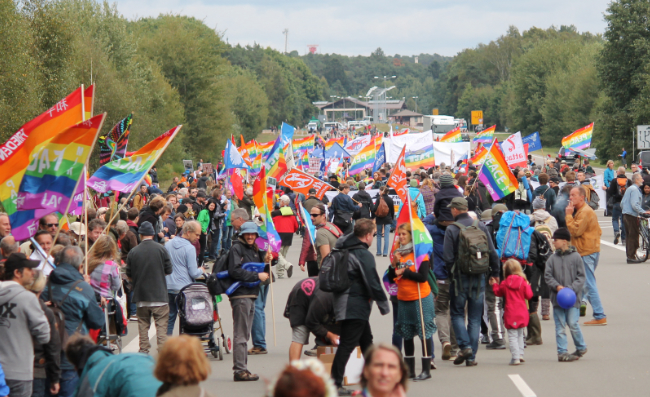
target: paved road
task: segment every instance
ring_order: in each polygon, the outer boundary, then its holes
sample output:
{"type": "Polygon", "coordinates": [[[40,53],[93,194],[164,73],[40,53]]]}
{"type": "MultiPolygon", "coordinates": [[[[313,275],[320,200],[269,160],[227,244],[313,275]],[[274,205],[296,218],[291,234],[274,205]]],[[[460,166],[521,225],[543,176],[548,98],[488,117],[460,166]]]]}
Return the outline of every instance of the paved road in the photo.
{"type": "MultiPolygon", "coordinates": [[[[650,346],[646,332],[650,327],[650,308],[645,302],[650,290],[650,264],[627,265],[623,246],[613,246],[613,232],[610,218],[605,218],[599,210],[599,221],[603,230],[600,263],[597,273],[600,292],[609,325],[602,327],[582,327],[589,352],[583,359],[573,363],[557,363],[553,321],[542,321],[544,345],[526,348],[526,364],[518,367],[507,366],[510,357],[509,350],[487,351],[483,345],[477,356],[478,366],[471,368],[463,366],[455,367],[451,362],[435,359],[438,367],[430,381],[410,384],[409,395],[414,396],[436,395],[517,397],[523,395],[551,396],[556,397],[625,395],[634,396],[648,395],[650,387],[650,346]],[[535,394],[522,394],[509,375],[519,375],[535,394]]],[[[291,279],[278,280],[274,285],[277,346],[274,346],[270,301],[267,307],[267,339],[269,354],[260,356],[249,356],[249,369],[266,380],[272,379],[287,364],[290,339],[289,322],[281,316],[287,296],[294,284],[305,275],[298,270],[291,279]]],[[[204,386],[216,396],[261,397],[265,392],[266,382],[236,383],[232,381],[232,356],[228,354],[222,362],[211,358],[212,374],[204,386]]],[[[390,343],[392,328],[391,315],[381,317],[376,307],[370,320],[375,340],[390,343]]],[[[232,324],[230,307],[227,301],[219,304],[227,334],[232,335],[232,324]]],[[[132,341],[131,348],[137,349],[137,326],[131,322],[125,345],[132,341]]],[[[296,237],[288,256],[293,263],[297,262],[301,238],[296,237]]],[[[380,257],[377,268],[383,271],[388,265],[388,260],[380,257]]],[[[442,349],[435,334],[435,352],[438,357],[442,349]]],[[[581,319],[581,323],[590,319],[591,311],[589,307],[587,317],[581,319]]],[[[569,341],[570,350],[574,347],[569,341]]]]}

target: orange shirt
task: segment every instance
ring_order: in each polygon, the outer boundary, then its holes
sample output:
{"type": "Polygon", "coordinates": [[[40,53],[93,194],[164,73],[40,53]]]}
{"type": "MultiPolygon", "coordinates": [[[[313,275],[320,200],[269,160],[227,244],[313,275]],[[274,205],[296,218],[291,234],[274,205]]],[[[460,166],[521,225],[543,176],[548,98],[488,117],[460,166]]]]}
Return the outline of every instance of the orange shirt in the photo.
{"type": "MultiPolygon", "coordinates": [[[[411,301],[418,300],[418,297],[424,298],[430,294],[431,290],[428,282],[419,283],[415,281],[406,279],[402,277],[394,279],[398,287],[397,299],[401,301],[411,301]],[[419,285],[420,293],[418,296],[418,286],[419,285]]],[[[400,269],[405,267],[416,273],[414,252],[411,253],[401,258],[400,263],[400,269]]]]}

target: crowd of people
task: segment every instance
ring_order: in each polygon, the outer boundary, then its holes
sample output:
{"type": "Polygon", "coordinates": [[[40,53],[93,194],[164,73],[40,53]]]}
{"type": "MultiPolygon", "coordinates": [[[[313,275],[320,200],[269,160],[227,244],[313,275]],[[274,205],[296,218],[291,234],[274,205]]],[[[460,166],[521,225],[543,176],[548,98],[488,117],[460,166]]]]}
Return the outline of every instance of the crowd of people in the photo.
{"type": "MultiPolygon", "coordinates": [[[[587,160],[568,168],[559,158],[538,166],[530,158],[528,167],[512,169],[520,188],[494,203],[472,162],[406,172],[412,212],[422,220],[433,241],[430,254],[416,267],[411,224],[396,224],[403,204],[388,184],[392,166],[346,179],[328,175],[336,195],[330,200],[312,188],[306,196],[283,186],[274,192],[271,216],[281,239],[281,252],[271,252],[259,243],[265,236],[259,209],[254,204],[252,187],[245,187],[239,199],[225,181],[203,172],[175,177],[165,194],[157,184],[143,185],[133,196],[101,197],[92,201],[106,207],[89,207],[86,214],[63,231],[55,214],[43,217],[32,241],[14,241],[8,216],[0,213],[0,337],[0,359],[8,392],[0,395],[23,396],[122,395],[211,395],[198,384],[207,378],[210,368],[198,338],[185,335],[172,338],[179,314],[177,302],[180,291],[213,270],[227,271],[230,283],[242,284],[228,296],[233,318],[233,380],[254,382],[260,378],[248,369],[248,355],[267,354],[265,310],[270,281],[295,275],[288,251],[301,238],[297,266],[309,277],[298,280],[287,299],[284,315],[291,325],[290,363],[273,384],[273,396],[324,395],[333,387],[339,395],[352,395],[352,390],[344,387],[344,369],[357,345],[366,356],[361,382],[365,395],[388,396],[396,390],[406,394],[408,380],[427,381],[436,367],[433,337],[437,333],[442,348],[440,359],[476,367],[480,344],[494,350],[511,349],[511,366],[524,363],[524,347],[542,344],[541,321],[555,319],[557,357],[560,362],[577,361],[588,352],[578,321],[590,304],[594,318],[581,325],[608,325],[595,276],[599,261],[601,231],[595,211],[599,206],[596,189],[589,181],[595,173],[587,160]],[[107,306],[138,325],[140,354],[115,354],[110,343],[100,343],[107,306]],[[331,293],[320,288],[320,269],[335,253],[346,252],[348,287],[331,293]],[[392,311],[392,345],[376,344],[369,321],[374,301],[383,316],[392,311]],[[312,333],[316,343],[304,353],[315,357],[318,346],[337,346],[330,375],[321,375],[314,361],[299,361],[312,333]],[[572,307],[561,307],[556,296],[566,287],[577,295],[572,307]],[[150,359],[149,329],[154,321],[159,359],[150,359]],[[317,232],[311,237],[299,210],[303,206],[317,232]],[[565,329],[568,325],[576,350],[569,354],[565,329]],[[416,365],[415,337],[421,340],[421,365],[416,365]],[[378,268],[375,258],[390,256],[388,268],[378,268]],[[263,271],[249,270],[244,263],[265,263],[263,271]],[[509,236],[515,232],[522,244],[513,244],[509,236]],[[288,393],[294,387],[302,387],[303,394],[288,393]],[[117,300],[127,299],[124,314],[117,300]],[[390,233],[397,235],[395,246],[391,247],[390,233]],[[376,238],[376,255],[369,250],[376,238]],[[126,377],[119,368],[132,368],[126,377]],[[119,384],[129,386],[116,395],[119,384]]],[[[637,168],[630,179],[621,167],[614,176],[612,161],[603,175],[607,201],[616,237],[626,243],[627,262],[636,262],[639,243],[638,216],[650,211],[650,174],[637,168]]],[[[125,328],[127,323],[118,321],[110,327],[125,328]]]]}

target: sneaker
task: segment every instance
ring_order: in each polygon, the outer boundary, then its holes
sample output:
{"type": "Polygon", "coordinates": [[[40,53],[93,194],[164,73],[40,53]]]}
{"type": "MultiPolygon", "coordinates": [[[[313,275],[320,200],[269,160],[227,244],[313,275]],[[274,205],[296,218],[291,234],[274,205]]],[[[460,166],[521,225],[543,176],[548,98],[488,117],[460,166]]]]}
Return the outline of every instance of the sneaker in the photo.
{"type": "Polygon", "coordinates": [[[542,318],[542,320],[546,321],[550,320],[550,315],[543,315],[542,318]]]}
{"type": "Polygon", "coordinates": [[[519,360],[521,364],[522,362],[522,364],[526,362],[525,361],[524,358],[520,358],[519,360]]]}
{"type": "Polygon", "coordinates": [[[290,265],[287,269],[287,277],[290,278],[292,277],[293,271],[293,265],[290,265]]]}
{"type": "Polygon", "coordinates": [[[381,253],[377,253],[376,256],[380,257],[383,255],[381,253]]]}
{"type": "Polygon", "coordinates": [[[465,364],[466,364],[467,367],[476,366],[477,366],[477,364],[476,360],[467,360],[465,364]]]}
{"type": "Polygon", "coordinates": [[[450,360],[451,356],[451,344],[448,342],[444,342],[442,348],[443,352],[442,353],[442,360],[450,360]]]}
{"type": "Polygon", "coordinates": [[[601,318],[603,319],[594,319],[590,321],[585,322],[583,325],[588,326],[603,326],[607,325],[607,319],[605,318],[601,318]]]}
{"type": "Polygon", "coordinates": [[[259,376],[255,374],[253,374],[248,371],[239,371],[241,372],[236,372],[234,375],[234,380],[235,382],[246,381],[255,381],[259,380],[259,376]]]}
{"type": "Polygon", "coordinates": [[[304,352],[305,355],[312,357],[316,357],[317,355],[317,349],[309,349],[304,352]]]}
{"type": "Polygon", "coordinates": [[[578,358],[575,356],[571,354],[568,353],[558,354],[558,361],[561,362],[569,362],[576,361],[578,358]]]}
{"type": "Polygon", "coordinates": [[[267,354],[268,352],[267,350],[261,347],[256,347],[258,346],[251,348],[248,352],[249,355],[256,355],[267,354]]]}
{"type": "Polygon", "coordinates": [[[345,387],[339,387],[338,386],[337,391],[338,396],[352,396],[353,394],[353,390],[344,388],[345,387]]]}
{"type": "Polygon", "coordinates": [[[490,343],[490,339],[488,335],[483,335],[481,339],[481,344],[488,344],[490,343]]]}
{"type": "Polygon", "coordinates": [[[586,316],[586,311],[587,307],[586,302],[581,302],[580,309],[580,317],[582,317],[586,316]]]}
{"type": "Polygon", "coordinates": [[[511,359],[510,363],[508,364],[512,366],[520,365],[520,359],[511,359]]]}
{"type": "Polygon", "coordinates": [[[583,349],[585,350],[577,350],[571,355],[578,357],[576,358],[580,358],[582,357],[587,353],[587,349],[583,349]]]}
{"type": "Polygon", "coordinates": [[[138,321],[138,317],[134,315],[132,316],[130,316],[129,321],[138,321]]]}
{"type": "Polygon", "coordinates": [[[502,350],[506,349],[505,343],[501,340],[494,340],[494,341],[487,345],[486,348],[486,349],[491,350],[502,350]]]}
{"type": "Polygon", "coordinates": [[[468,347],[459,352],[455,360],[454,361],[454,365],[461,365],[467,359],[471,357],[473,353],[472,349],[468,347]]]}
{"type": "Polygon", "coordinates": [[[620,237],[620,232],[618,233],[616,233],[615,238],[613,243],[615,244],[613,245],[617,245],[619,241],[620,237]]]}
{"type": "Polygon", "coordinates": [[[389,255],[383,255],[383,257],[387,257],[389,255]]]}

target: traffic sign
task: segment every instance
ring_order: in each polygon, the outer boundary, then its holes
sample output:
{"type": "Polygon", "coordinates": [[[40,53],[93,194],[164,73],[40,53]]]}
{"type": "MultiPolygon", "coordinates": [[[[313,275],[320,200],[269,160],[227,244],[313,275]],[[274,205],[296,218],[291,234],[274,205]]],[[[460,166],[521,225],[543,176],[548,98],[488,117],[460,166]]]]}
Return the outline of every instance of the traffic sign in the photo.
{"type": "Polygon", "coordinates": [[[650,149],[650,125],[638,125],[637,128],[637,145],[638,145],[637,149],[650,149]]]}
{"type": "Polygon", "coordinates": [[[478,110],[476,111],[471,111],[471,124],[473,125],[477,125],[482,124],[483,120],[483,112],[482,110],[478,110]]]}

